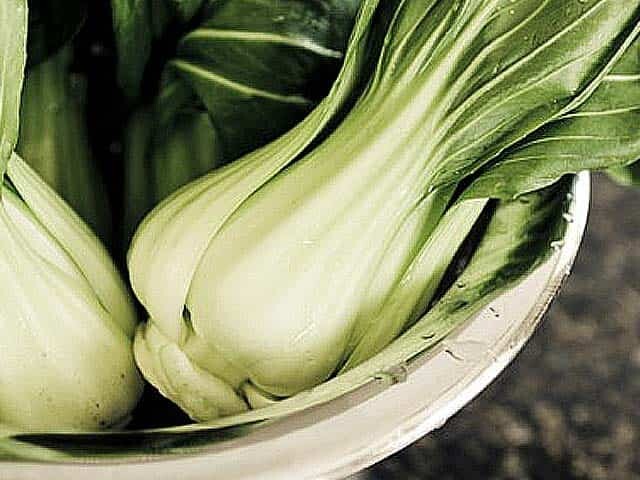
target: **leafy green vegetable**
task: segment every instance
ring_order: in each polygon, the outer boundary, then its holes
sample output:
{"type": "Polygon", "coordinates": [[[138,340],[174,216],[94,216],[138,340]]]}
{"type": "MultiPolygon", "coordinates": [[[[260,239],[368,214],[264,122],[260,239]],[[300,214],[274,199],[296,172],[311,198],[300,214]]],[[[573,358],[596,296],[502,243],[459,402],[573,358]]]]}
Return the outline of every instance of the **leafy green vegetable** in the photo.
{"type": "Polygon", "coordinates": [[[79,218],[17,155],[12,155],[7,172],[12,188],[3,187],[0,214],[0,280],[5,287],[0,295],[1,319],[3,326],[1,376],[12,388],[0,391],[0,421],[5,425],[24,430],[93,430],[119,426],[126,421],[142,392],[142,382],[134,363],[130,338],[136,323],[135,313],[125,286],[104,247],[79,218]]]}
{"type": "Polygon", "coordinates": [[[72,59],[72,48],[67,46],[46,61],[30,69],[26,78],[22,99],[19,140],[17,150],[49,185],[53,187],[70,205],[104,239],[109,238],[111,231],[111,218],[105,188],[89,147],[85,112],[86,79],[79,74],[69,72],[72,59]]]}
{"type": "Polygon", "coordinates": [[[111,0],[112,20],[118,54],[118,80],[125,93],[130,99],[134,99],[142,93],[141,88],[145,71],[149,62],[155,41],[162,39],[174,21],[180,24],[187,23],[197,12],[205,0],[111,0]]]}
{"type": "Polygon", "coordinates": [[[274,419],[327,401],[370,382],[392,380],[398,368],[436,343],[546,259],[564,231],[570,172],[601,168],[623,183],[638,183],[640,137],[640,0],[113,0],[102,6],[78,0],[30,0],[7,0],[0,4],[0,277],[0,322],[6,333],[0,341],[0,377],[13,388],[0,390],[0,437],[0,457],[64,458],[74,439],[57,450],[39,432],[96,430],[123,426],[140,397],[143,384],[135,363],[154,386],[194,419],[210,422],[203,429],[237,426],[224,433],[245,433],[248,423],[274,419]],[[107,192],[114,197],[127,237],[147,211],[160,202],[138,227],[127,258],[132,286],[150,318],[140,326],[129,293],[106,249],[73,209],[105,235],[108,228],[107,192]],[[97,12],[79,38],[91,46],[73,53],[70,41],[80,30],[89,12],[97,12]],[[103,27],[113,27],[118,78],[111,79],[112,49],[103,27]],[[102,159],[110,181],[105,189],[93,159],[102,159]],[[109,105],[120,87],[126,97],[125,105],[109,105]],[[119,182],[120,160],[124,160],[124,192],[119,182]],[[86,79],[71,71],[71,64],[88,74],[86,79]]]}
{"type": "Polygon", "coordinates": [[[524,195],[520,200],[501,202],[496,209],[476,251],[458,280],[429,311],[382,352],[351,369],[305,392],[266,407],[236,415],[211,420],[199,427],[212,430],[264,420],[273,420],[324,403],[373,381],[383,381],[391,377],[394,369],[441,342],[448,334],[542,263],[553,252],[549,245],[563,237],[566,225],[562,215],[568,212],[567,194],[571,183],[564,181],[542,191],[524,195]]]}
{"type": "Polygon", "coordinates": [[[182,21],[187,21],[191,19],[198,11],[204,2],[204,0],[170,0],[170,4],[172,7],[174,12],[176,12],[182,21]]]}
{"type": "Polygon", "coordinates": [[[347,361],[341,371],[346,371],[363,362],[392,342],[402,331],[426,310],[426,305],[433,297],[454,256],[469,233],[487,204],[487,199],[465,201],[449,209],[414,256],[400,277],[386,296],[385,301],[374,312],[370,312],[357,323],[352,335],[355,339],[355,348],[347,355],[347,361]]]}
{"type": "Polygon", "coordinates": [[[6,165],[15,147],[18,138],[20,99],[26,59],[26,43],[27,21],[28,17],[26,0],[10,0],[0,2],[0,23],[3,27],[0,31],[0,70],[1,74],[0,81],[0,177],[4,176],[6,165]]]}
{"type": "MultiPolygon", "coordinates": [[[[133,288],[151,316],[136,338],[136,358],[146,377],[195,419],[207,419],[242,409],[240,391],[248,392],[261,404],[306,390],[328,379],[339,367],[353,368],[377,353],[417,318],[433,296],[444,273],[491,195],[476,195],[476,185],[448,210],[456,192],[481,168],[491,173],[501,154],[557,118],[582,106],[630,45],[640,20],[640,2],[596,0],[590,2],[481,0],[463,2],[410,0],[384,5],[395,13],[389,26],[361,15],[355,34],[382,27],[387,35],[366,89],[343,120],[323,137],[310,137],[308,125],[343,94],[336,87],[311,115],[279,140],[187,186],[158,207],[142,224],[130,248],[129,265],[133,288]]],[[[342,75],[349,74],[360,46],[356,38],[349,47],[342,75]]],[[[364,2],[363,9],[375,9],[375,2],[364,2]]]]}
{"type": "MultiPolygon", "coordinates": [[[[128,259],[133,286],[139,298],[151,313],[154,321],[159,327],[155,342],[161,344],[145,346],[147,340],[145,330],[140,330],[136,347],[138,365],[149,374],[149,380],[166,395],[171,395],[172,386],[160,383],[161,375],[152,373],[152,368],[161,373],[162,368],[151,355],[146,356],[145,352],[158,352],[163,348],[162,342],[184,343],[190,334],[190,327],[181,319],[192,276],[206,247],[210,236],[193,228],[193,214],[208,220],[208,230],[214,233],[231,213],[234,206],[243,202],[261,185],[289,163],[314,141],[347,104],[359,84],[359,74],[367,68],[368,53],[373,37],[367,27],[376,10],[377,0],[368,0],[361,10],[342,69],[328,97],[319,104],[309,116],[290,131],[272,143],[233,163],[208,175],[177,192],[164,202],[164,207],[156,209],[145,220],[144,226],[138,230],[133,240],[128,259]],[[155,279],[163,277],[171,271],[172,282],[160,288],[155,279]],[[166,259],[190,250],[189,258],[183,255],[179,262],[169,263],[166,259]],[[147,248],[152,238],[156,240],[154,252],[147,248]],[[211,201],[222,196],[226,202],[211,201]]],[[[191,409],[190,414],[198,419],[216,409],[216,405],[207,405],[204,398],[198,411],[191,409]]],[[[212,386],[206,387],[210,392],[219,383],[214,380],[212,386]]],[[[190,400],[189,405],[195,405],[196,401],[190,400]]]]}

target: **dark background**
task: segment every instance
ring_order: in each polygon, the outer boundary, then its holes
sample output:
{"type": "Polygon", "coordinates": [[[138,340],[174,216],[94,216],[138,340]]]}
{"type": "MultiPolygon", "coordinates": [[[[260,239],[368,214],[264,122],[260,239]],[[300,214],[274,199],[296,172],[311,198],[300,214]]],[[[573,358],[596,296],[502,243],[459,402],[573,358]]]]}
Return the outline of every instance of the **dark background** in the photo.
{"type": "Polygon", "coordinates": [[[586,235],[572,274],[547,315],[543,324],[519,356],[491,386],[442,428],[399,453],[355,477],[359,480],[416,479],[640,479],[640,191],[618,186],[602,175],[596,175],[593,182],[592,208],[586,235]]]}

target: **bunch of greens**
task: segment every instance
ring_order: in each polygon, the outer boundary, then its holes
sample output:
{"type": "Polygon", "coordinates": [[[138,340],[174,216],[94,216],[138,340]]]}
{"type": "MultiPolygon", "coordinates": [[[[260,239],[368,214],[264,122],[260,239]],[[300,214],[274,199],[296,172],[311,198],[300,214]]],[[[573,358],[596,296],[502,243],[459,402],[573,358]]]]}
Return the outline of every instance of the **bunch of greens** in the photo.
{"type": "Polygon", "coordinates": [[[1,343],[1,362],[0,421],[4,427],[31,430],[94,430],[120,426],[126,423],[142,392],[142,380],[134,364],[131,343],[137,322],[133,305],[126,287],[103,245],[72,209],[15,152],[16,146],[53,185],[86,215],[99,222],[105,219],[103,210],[98,209],[98,181],[86,142],[82,110],[70,93],[66,71],[69,52],[54,53],[54,46],[43,50],[38,35],[46,35],[44,27],[35,29],[35,37],[26,37],[29,24],[25,0],[11,0],[0,4],[0,72],[0,172],[2,179],[0,194],[0,276],[2,284],[0,318],[4,331],[1,343]],[[26,75],[27,88],[22,98],[27,52],[27,38],[34,38],[36,53],[26,75]],[[46,51],[54,56],[46,60],[39,57],[46,51]],[[21,98],[25,115],[20,115],[21,98]],[[36,59],[45,61],[38,65],[36,59]]]}
{"type": "Polygon", "coordinates": [[[110,0],[110,19],[101,5],[45,0],[26,0],[7,0],[0,8],[0,174],[0,272],[6,280],[0,316],[6,328],[0,376],[10,387],[0,391],[0,422],[22,429],[95,429],[122,425],[140,397],[142,385],[133,358],[147,381],[194,419],[220,427],[282,416],[333,399],[437,344],[464,321],[543,262],[564,234],[569,175],[587,169],[604,169],[624,183],[637,184],[640,137],[640,0],[110,0]],[[127,261],[131,285],[149,319],[139,325],[126,288],[108,254],[80,216],[106,240],[122,233],[131,240],[127,261]],[[113,69],[96,74],[96,63],[113,61],[113,69]]]}

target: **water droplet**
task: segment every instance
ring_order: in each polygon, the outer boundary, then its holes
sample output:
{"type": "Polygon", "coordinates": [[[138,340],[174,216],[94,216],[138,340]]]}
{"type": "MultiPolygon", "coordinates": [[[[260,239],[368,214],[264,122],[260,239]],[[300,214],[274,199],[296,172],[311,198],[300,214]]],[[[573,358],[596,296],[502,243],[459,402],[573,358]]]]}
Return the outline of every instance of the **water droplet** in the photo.
{"type": "Polygon", "coordinates": [[[558,240],[551,242],[551,244],[550,245],[553,250],[558,251],[564,246],[564,240],[558,240]]]}
{"type": "Polygon", "coordinates": [[[562,218],[568,223],[572,223],[574,222],[574,218],[572,214],[567,212],[566,212],[562,214],[562,218]]]}
{"type": "Polygon", "coordinates": [[[457,288],[462,289],[466,287],[466,283],[462,282],[457,282],[456,285],[457,288]]]}

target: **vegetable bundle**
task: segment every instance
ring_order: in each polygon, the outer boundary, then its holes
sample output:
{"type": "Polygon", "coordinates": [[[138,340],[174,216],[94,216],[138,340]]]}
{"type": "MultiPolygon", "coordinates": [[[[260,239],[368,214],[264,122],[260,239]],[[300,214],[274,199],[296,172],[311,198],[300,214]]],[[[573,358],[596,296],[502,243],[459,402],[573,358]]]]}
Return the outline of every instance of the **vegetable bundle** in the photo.
{"type": "Polygon", "coordinates": [[[91,429],[121,426],[137,402],[142,386],[132,357],[146,380],[195,420],[222,426],[277,417],[327,401],[433,346],[469,317],[544,261],[564,232],[568,175],[587,169],[605,169],[625,183],[636,184],[640,144],[640,1],[631,0],[111,0],[111,19],[105,23],[100,7],[74,2],[67,15],[43,15],[56,1],[32,1],[28,24],[25,0],[10,0],[1,6],[0,61],[0,158],[5,166],[0,264],[9,284],[0,311],[9,333],[5,336],[1,422],[25,429],[91,429]],[[149,318],[138,325],[125,286],[102,245],[70,208],[23,161],[19,154],[113,247],[116,256],[122,238],[128,245],[127,266],[132,288],[149,318]],[[117,61],[107,74],[91,74],[108,55],[111,32],[117,61]],[[48,398],[55,398],[59,418],[45,418],[48,398]],[[90,54],[81,45],[94,41],[103,46],[90,54]]]}

